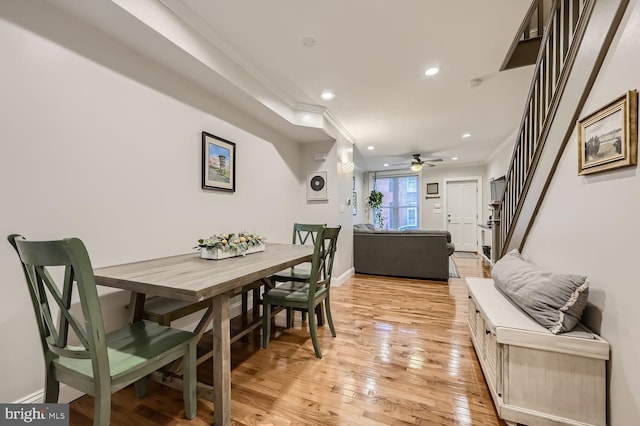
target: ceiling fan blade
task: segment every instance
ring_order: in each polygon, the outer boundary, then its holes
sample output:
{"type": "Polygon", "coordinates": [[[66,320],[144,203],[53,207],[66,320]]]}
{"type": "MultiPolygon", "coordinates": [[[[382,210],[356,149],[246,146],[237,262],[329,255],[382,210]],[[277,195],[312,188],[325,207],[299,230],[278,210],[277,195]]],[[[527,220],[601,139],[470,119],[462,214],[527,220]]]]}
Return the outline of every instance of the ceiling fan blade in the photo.
{"type": "Polygon", "coordinates": [[[412,157],[409,161],[401,163],[392,163],[388,166],[404,166],[409,167],[413,165],[426,165],[433,168],[436,164],[429,164],[432,163],[443,162],[443,159],[438,157],[431,157],[421,158],[421,154],[412,154],[411,157],[412,157]]]}

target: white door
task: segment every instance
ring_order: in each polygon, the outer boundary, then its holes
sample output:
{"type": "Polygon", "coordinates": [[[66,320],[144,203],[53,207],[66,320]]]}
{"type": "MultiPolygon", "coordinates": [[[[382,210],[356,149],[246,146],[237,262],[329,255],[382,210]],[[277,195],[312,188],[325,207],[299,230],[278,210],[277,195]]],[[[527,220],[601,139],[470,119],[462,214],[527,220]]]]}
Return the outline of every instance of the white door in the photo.
{"type": "Polygon", "coordinates": [[[457,181],[447,182],[446,190],[447,210],[447,228],[451,234],[455,247],[455,251],[466,251],[477,252],[477,236],[478,232],[477,223],[477,200],[478,194],[477,181],[473,180],[471,181],[457,181]]]}

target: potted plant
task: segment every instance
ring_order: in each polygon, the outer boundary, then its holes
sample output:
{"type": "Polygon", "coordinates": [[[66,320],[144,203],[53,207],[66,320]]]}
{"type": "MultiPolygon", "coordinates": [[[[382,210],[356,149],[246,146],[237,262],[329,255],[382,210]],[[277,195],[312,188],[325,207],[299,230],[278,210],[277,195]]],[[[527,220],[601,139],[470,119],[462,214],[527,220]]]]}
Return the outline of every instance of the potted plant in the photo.
{"type": "Polygon", "coordinates": [[[374,223],[374,227],[377,223],[380,229],[382,229],[384,225],[384,220],[381,209],[383,197],[383,195],[381,192],[374,189],[371,192],[367,200],[368,205],[373,213],[374,223]]]}

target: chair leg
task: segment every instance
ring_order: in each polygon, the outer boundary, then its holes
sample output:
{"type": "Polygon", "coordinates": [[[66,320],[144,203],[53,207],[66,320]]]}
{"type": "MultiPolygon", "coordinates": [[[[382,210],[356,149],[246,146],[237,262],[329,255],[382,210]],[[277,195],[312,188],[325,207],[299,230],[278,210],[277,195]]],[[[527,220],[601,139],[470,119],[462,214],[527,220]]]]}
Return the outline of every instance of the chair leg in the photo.
{"type": "Polygon", "coordinates": [[[267,348],[269,343],[271,324],[271,305],[267,303],[263,303],[263,324],[262,347],[267,348]]]}
{"type": "Polygon", "coordinates": [[[196,360],[197,344],[196,338],[189,345],[186,353],[183,358],[184,369],[183,370],[183,395],[185,410],[185,417],[188,419],[194,419],[197,413],[197,397],[196,393],[197,375],[197,364],[196,360]]]}
{"type": "Polygon", "coordinates": [[[302,316],[302,320],[303,322],[306,321],[307,312],[305,311],[303,311],[301,312],[302,316]]]}
{"type": "Polygon", "coordinates": [[[286,328],[290,328],[293,327],[293,317],[294,313],[291,308],[286,308],[286,328]]]}
{"type": "Polygon", "coordinates": [[[110,423],[111,405],[111,394],[110,389],[100,389],[98,386],[96,389],[96,394],[94,398],[94,419],[93,426],[102,426],[111,424],[110,423]]]}
{"type": "Polygon", "coordinates": [[[336,337],[336,333],[332,319],[330,307],[330,301],[329,297],[327,297],[324,302],[326,314],[326,318],[330,328],[331,333],[333,337],[336,337]]]}
{"type": "Polygon", "coordinates": [[[147,379],[148,378],[144,377],[135,382],[134,386],[137,399],[138,398],[142,398],[146,396],[146,392],[147,390],[146,383],[147,379]]]}
{"type": "Polygon", "coordinates": [[[56,403],[58,402],[60,383],[55,379],[52,367],[48,365],[46,373],[45,381],[44,402],[47,403],[56,403]]]}
{"type": "Polygon", "coordinates": [[[318,358],[322,358],[322,355],[319,346],[317,335],[316,318],[314,317],[316,316],[311,313],[309,313],[308,318],[309,327],[312,340],[316,357],[318,358]]]}

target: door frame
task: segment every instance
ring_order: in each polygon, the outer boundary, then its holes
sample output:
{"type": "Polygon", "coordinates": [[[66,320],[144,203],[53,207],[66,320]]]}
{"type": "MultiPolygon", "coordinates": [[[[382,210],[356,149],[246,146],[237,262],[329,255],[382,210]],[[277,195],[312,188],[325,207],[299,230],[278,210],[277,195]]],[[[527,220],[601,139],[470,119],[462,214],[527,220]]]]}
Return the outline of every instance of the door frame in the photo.
{"type": "MultiPolygon", "coordinates": [[[[447,222],[448,212],[447,188],[449,182],[476,181],[477,189],[477,209],[476,214],[477,216],[476,221],[478,225],[482,223],[483,211],[482,212],[483,197],[482,176],[470,176],[466,177],[443,178],[443,229],[448,230],[447,222]]],[[[481,228],[477,226],[476,235],[476,253],[479,253],[479,245],[481,228]]]]}

